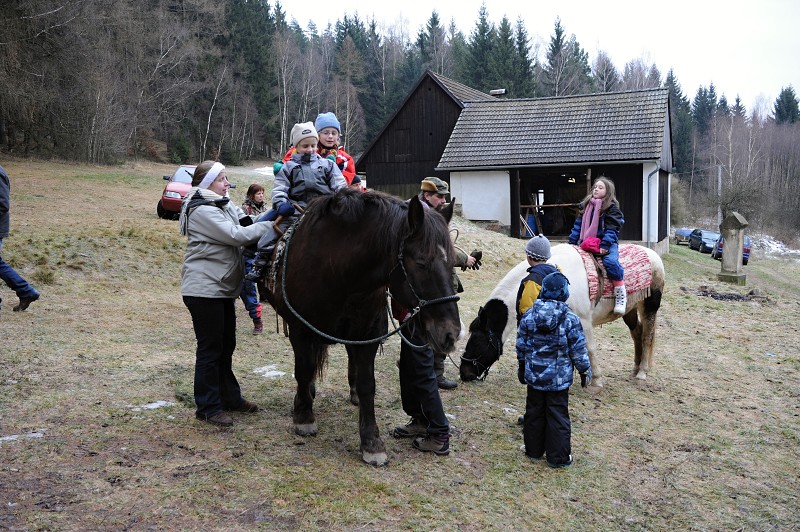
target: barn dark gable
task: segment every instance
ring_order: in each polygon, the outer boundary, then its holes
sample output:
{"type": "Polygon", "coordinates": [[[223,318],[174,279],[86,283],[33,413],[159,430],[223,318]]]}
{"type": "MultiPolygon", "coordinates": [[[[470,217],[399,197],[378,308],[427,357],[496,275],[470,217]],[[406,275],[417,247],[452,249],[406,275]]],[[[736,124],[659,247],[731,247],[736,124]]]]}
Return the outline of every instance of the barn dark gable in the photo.
{"type": "Polygon", "coordinates": [[[359,174],[365,176],[368,186],[402,197],[409,197],[418,191],[419,183],[424,177],[435,175],[446,179],[449,172],[436,172],[435,170],[466,100],[494,100],[491,96],[427,70],[377,137],[356,161],[356,167],[359,174]]]}

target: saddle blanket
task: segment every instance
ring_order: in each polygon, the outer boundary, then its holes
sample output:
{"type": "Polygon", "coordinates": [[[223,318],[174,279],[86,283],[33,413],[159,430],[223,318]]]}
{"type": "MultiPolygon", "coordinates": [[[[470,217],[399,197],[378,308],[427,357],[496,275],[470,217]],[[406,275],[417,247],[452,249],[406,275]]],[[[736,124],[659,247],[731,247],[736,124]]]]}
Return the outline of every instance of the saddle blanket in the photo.
{"type": "MultiPolygon", "coordinates": [[[[650,289],[652,281],[652,266],[648,254],[643,247],[631,244],[620,244],[619,249],[619,261],[624,270],[624,278],[627,295],[630,303],[637,303],[650,295],[650,289]]],[[[590,301],[599,301],[598,293],[600,288],[600,280],[596,264],[592,255],[577,246],[573,246],[581,255],[587,275],[590,297],[590,301]]],[[[602,281],[603,288],[601,298],[614,299],[612,282],[605,276],[602,281]]]]}

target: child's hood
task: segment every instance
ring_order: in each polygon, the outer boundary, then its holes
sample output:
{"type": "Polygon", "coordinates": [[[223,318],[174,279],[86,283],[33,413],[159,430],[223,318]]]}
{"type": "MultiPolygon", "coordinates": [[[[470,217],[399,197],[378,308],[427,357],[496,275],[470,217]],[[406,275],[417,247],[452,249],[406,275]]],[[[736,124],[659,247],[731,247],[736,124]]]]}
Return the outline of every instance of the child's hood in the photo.
{"type": "Polygon", "coordinates": [[[566,303],[560,301],[537,299],[534,303],[532,314],[534,322],[538,331],[552,331],[556,329],[563,320],[565,315],[570,310],[566,303]]]}

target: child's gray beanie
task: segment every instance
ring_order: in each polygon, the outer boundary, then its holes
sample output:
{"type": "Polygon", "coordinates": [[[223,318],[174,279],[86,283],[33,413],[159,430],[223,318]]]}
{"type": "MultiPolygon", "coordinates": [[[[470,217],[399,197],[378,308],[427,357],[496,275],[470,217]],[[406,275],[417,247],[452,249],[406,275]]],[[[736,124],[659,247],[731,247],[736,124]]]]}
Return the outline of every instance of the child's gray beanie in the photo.
{"type": "Polygon", "coordinates": [[[526,244],[525,249],[526,255],[532,259],[538,261],[546,261],[551,257],[550,244],[549,240],[542,235],[537,235],[529,240],[526,244]]]}

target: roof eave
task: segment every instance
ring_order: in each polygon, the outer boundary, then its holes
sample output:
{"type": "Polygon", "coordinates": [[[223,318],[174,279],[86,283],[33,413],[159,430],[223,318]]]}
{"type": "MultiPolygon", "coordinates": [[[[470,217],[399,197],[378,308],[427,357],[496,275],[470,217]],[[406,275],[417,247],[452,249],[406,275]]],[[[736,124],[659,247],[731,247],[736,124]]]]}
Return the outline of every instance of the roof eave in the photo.
{"type": "Polygon", "coordinates": [[[497,170],[524,168],[540,168],[586,166],[594,166],[618,164],[643,164],[653,162],[660,163],[660,158],[655,159],[618,160],[608,161],[593,161],[556,163],[536,164],[494,165],[472,166],[458,166],[460,167],[439,166],[435,167],[435,171],[445,172],[462,171],[497,170]]]}

